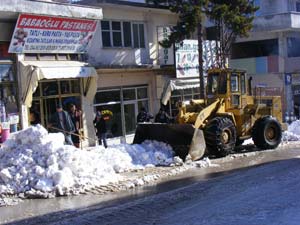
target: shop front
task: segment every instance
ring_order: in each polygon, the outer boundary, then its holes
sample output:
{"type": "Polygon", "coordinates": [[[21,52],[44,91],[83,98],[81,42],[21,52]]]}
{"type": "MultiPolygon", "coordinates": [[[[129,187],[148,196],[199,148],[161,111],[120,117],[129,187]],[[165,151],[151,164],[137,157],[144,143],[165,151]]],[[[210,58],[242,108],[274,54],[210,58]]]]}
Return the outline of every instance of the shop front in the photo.
{"type": "Polygon", "coordinates": [[[152,114],[156,113],[159,102],[156,95],[156,74],[150,70],[136,69],[128,70],[116,69],[114,70],[98,69],[98,86],[94,101],[94,111],[110,110],[113,114],[109,120],[107,120],[108,136],[108,143],[117,143],[124,142],[131,143],[134,135],[137,123],[136,119],[139,112],[142,107],[152,114]]]}
{"type": "Polygon", "coordinates": [[[77,61],[19,61],[19,86],[22,112],[21,123],[24,128],[29,126],[33,121],[32,115],[29,113],[34,113],[35,119],[40,119],[39,123],[47,128],[50,122],[52,116],[56,110],[56,106],[59,102],[62,105],[64,110],[68,111],[72,102],[82,113],[81,128],[83,127],[84,135],[91,138],[94,138],[94,130],[92,121],[83,119],[93,117],[93,109],[91,107],[96,90],[97,76],[97,71],[86,63],[77,61]]]}

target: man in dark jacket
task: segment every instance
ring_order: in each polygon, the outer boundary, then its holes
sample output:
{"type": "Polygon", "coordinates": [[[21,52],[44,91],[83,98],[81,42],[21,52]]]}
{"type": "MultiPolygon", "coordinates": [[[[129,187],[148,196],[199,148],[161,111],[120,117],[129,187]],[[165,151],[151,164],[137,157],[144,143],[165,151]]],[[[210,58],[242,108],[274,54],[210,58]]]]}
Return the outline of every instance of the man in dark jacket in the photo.
{"type": "Polygon", "coordinates": [[[171,119],[169,115],[168,116],[167,112],[162,108],[161,107],[158,113],[155,117],[155,122],[160,123],[169,123],[171,119]]]}
{"type": "Polygon", "coordinates": [[[53,115],[50,121],[49,127],[53,129],[56,132],[60,131],[64,134],[65,138],[65,143],[70,145],[74,145],[72,141],[71,134],[72,133],[75,131],[75,128],[71,119],[69,115],[66,111],[64,111],[61,104],[57,104],[56,108],[56,112],[53,115]]]}
{"type": "Polygon", "coordinates": [[[153,119],[153,116],[146,111],[145,107],[142,107],[140,111],[137,116],[137,122],[139,123],[146,122],[150,122],[150,119],[153,119]]]}
{"type": "Polygon", "coordinates": [[[107,148],[106,133],[107,131],[106,122],[103,117],[100,111],[97,111],[96,116],[93,122],[96,129],[96,133],[98,138],[99,145],[102,145],[102,141],[103,141],[104,147],[107,148]]]}

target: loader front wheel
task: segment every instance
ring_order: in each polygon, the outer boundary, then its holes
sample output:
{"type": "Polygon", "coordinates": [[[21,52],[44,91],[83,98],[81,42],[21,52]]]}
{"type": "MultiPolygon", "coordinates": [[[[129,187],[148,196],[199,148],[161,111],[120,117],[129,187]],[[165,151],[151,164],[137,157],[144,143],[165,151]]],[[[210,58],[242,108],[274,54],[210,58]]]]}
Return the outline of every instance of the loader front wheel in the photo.
{"type": "Polygon", "coordinates": [[[233,123],[229,118],[223,117],[216,117],[210,121],[204,130],[205,139],[206,143],[207,150],[210,154],[214,154],[218,157],[223,157],[227,155],[231,152],[232,152],[235,146],[236,140],[236,129],[233,123]]]}
{"type": "Polygon", "coordinates": [[[280,144],[282,136],[282,131],[281,126],[277,120],[269,116],[267,116],[259,119],[255,121],[255,123],[252,129],[252,138],[255,145],[259,148],[263,150],[266,149],[273,149],[277,147],[280,144]]]}

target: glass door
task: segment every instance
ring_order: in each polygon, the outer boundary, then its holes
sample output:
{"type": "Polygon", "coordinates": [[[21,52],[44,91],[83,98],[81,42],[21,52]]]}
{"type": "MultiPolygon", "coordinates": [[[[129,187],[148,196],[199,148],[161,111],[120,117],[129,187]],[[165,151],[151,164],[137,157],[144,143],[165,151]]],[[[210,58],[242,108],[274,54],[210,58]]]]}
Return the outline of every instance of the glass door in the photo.
{"type": "Polygon", "coordinates": [[[136,126],[136,117],[137,107],[136,103],[127,103],[129,104],[124,104],[124,110],[125,126],[125,130],[126,134],[131,134],[135,132],[136,126]]]}

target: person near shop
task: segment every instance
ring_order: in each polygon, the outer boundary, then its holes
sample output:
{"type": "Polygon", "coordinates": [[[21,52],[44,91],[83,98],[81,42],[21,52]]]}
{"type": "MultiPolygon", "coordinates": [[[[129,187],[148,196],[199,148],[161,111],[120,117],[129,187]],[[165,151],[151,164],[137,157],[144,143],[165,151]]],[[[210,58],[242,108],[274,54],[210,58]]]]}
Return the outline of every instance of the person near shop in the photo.
{"type": "Polygon", "coordinates": [[[61,132],[64,134],[65,138],[65,143],[69,145],[74,145],[72,139],[71,135],[75,130],[75,128],[71,119],[69,115],[63,108],[61,104],[57,104],[56,109],[56,111],[52,116],[50,120],[50,123],[48,127],[55,132],[61,132]]]}
{"type": "Polygon", "coordinates": [[[34,126],[41,123],[40,117],[40,113],[38,111],[35,107],[32,107],[30,110],[30,125],[34,126]]]}
{"type": "Polygon", "coordinates": [[[77,109],[75,104],[71,103],[69,106],[69,115],[73,124],[75,129],[74,134],[71,134],[72,142],[73,140],[74,146],[76,146],[78,149],[80,146],[80,137],[79,132],[81,128],[82,124],[82,122],[81,118],[82,112],[81,111],[77,109]]]}
{"type": "Polygon", "coordinates": [[[107,129],[106,122],[103,115],[102,115],[100,111],[97,111],[96,116],[93,122],[96,129],[96,134],[98,138],[98,141],[99,145],[102,145],[102,141],[104,146],[106,149],[107,147],[107,142],[106,137],[107,129]]]}
{"type": "Polygon", "coordinates": [[[171,118],[170,117],[166,111],[165,112],[164,108],[161,107],[159,111],[155,117],[155,122],[160,123],[170,123],[171,118]]]}
{"type": "Polygon", "coordinates": [[[140,111],[137,116],[137,122],[140,123],[146,122],[150,122],[151,119],[153,119],[153,115],[152,115],[146,111],[145,107],[142,107],[140,111]]]}

